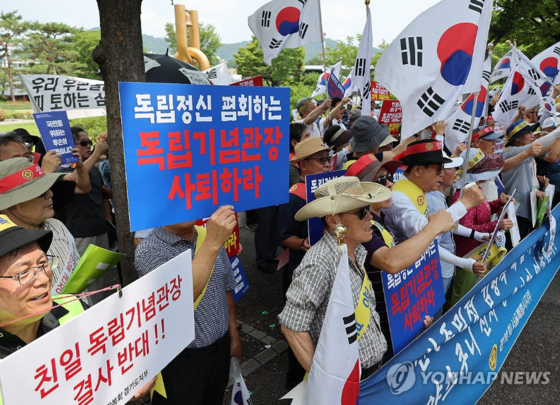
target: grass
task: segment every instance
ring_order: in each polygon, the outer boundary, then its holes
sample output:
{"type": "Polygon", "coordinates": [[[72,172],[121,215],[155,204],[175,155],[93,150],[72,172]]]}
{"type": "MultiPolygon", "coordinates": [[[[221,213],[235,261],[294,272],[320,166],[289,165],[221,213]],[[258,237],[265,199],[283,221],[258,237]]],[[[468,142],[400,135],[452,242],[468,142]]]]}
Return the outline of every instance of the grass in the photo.
{"type": "Polygon", "coordinates": [[[0,122],[0,133],[12,131],[14,129],[19,128],[23,128],[27,130],[30,134],[35,135],[39,135],[38,129],[34,121],[21,121],[19,122],[0,122]]]}
{"type": "Polygon", "coordinates": [[[18,102],[14,103],[10,102],[0,102],[0,108],[4,109],[5,110],[31,110],[32,108],[30,102],[18,102]]]}

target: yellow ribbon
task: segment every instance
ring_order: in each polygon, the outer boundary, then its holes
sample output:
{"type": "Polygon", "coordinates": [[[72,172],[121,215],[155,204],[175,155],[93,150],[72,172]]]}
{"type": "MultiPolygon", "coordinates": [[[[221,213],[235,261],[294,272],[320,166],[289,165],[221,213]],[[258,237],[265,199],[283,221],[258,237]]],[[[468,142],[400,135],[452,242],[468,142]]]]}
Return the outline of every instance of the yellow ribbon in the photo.
{"type": "Polygon", "coordinates": [[[386,245],[390,248],[394,247],[396,244],[393,237],[390,232],[379,223],[373,220],[371,220],[372,225],[374,225],[380,232],[386,245]]]}
{"type": "Polygon", "coordinates": [[[401,192],[407,196],[413,203],[420,213],[421,213],[427,218],[429,214],[427,203],[424,191],[419,187],[415,184],[409,180],[405,179],[401,179],[393,185],[393,191],[397,191],[401,192]]]}

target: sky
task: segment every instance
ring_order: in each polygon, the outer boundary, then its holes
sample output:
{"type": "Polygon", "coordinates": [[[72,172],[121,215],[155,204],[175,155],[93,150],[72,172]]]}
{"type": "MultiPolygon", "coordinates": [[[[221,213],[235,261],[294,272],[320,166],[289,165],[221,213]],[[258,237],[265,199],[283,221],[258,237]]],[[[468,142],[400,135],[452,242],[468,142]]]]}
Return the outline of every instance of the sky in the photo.
{"type": "MultiPolygon", "coordinates": [[[[191,1],[175,0],[174,4],[184,4],[186,8],[199,11],[199,22],[214,24],[223,44],[251,40],[251,32],[247,23],[247,18],[263,5],[266,4],[266,0],[219,0],[191,1]]],[[[59,22],[88,29],[99,26],[99,16],[96,0],[27,0],[16,2],[12,0],[0,0],[0,11],[6,12],[17,10],[24,20],[44,22],[59,22]]],[[[370,4],[373,29],[373,45],[377,46],[384,40],[390,42],[419,14],[438,2],[438,0],[372,0],[370,4]]],[[[323,30],[328,38],[336,40],[345,40],[347,36],[352,36],[362,33],[366,16],[364,0],[321,0],[323,30]]],[[[142,33],[158,37],[165,37],[164,25],[169,22],[174,23],[174,8],[171,4],[171,0],[142,0],[142,33]]]]}

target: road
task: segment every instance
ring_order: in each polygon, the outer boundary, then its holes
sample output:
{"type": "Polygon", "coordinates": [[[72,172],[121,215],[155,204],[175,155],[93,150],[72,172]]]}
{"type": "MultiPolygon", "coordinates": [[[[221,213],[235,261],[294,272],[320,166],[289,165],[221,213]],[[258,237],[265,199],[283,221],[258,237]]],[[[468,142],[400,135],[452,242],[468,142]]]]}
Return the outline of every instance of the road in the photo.
{"type": "MultiPolygon", "coordinates": [[[[286,392],[284,386],[287,364],[286,343],[279,329],[277,316],[282,309],[283,305],[281,272],[267,274],[258,270],[255,263],[254,234],[243,227],[240,232],[240,239],[244,249],[240,256],[250,283],[250,289],[237,305],[236,314],[242,328],[241,333],[244,349],[244,362],[242,368],[247,386],[251,392],[254,405],[288,405],[289,401],[279,400],[286,392]]],[[[556,276],[537,307],[503,366],[502,370],[512,372],[550,372],[550,382],[545,385],[520,385],[495,382],[478,403],[484,405],[507,405],[524,404],[555,405],[560,404],[560,319],[560,276],[556,276]]],[[[224,397],[224,405],[229,405],[231,400],[231,392],[229,388],[224,397]]]]}

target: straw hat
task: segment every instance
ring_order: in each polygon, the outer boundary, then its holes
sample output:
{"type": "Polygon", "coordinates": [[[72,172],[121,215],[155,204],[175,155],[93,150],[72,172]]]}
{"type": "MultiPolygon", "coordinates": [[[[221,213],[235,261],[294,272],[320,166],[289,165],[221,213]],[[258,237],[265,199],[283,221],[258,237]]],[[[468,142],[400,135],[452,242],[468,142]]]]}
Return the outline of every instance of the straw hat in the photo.
{"type": "Polygon", "coordinates": [[[376,183],[364,182],[360,182],[357,177],[347,177],[345,176],[331,180],[324,184],[315,191],[315,195],[317,199],[307,204],[296,213],[295,219],[301,221],[316,217],[322,217],[346,212],[366,206],[376,202],[384,201],[391,198],[392,194],[390,190],[376,183]]]}
{"type": "Polygon", "coordinates": [[[45,174],[40,167],[30,162],[25,158],[14,158],[0,162],[0,210],[4,210],[17,204],[31,200],[41,195],[51,188],[57,180],[65,175],[65,173],[59,173],[45,174]]]}
{"type": "Polygon", "coordinates": [[[321,138],[317,137],[312,137],[304,140],[300,142],[294,147],[295,155],[291,161],[297,163],[311,156],[316,153],[324,151],[331,151],[323,142],[321,138]]]}
{"type": "MultiPolygon", "coordinates": [[[[466,178],[465,183],[470,183],[484,180],[486,181],[496,177],[501,171],[505,163],[504,159],[501,155],[495,154],[485,154],[479,149],[470,148],[470,150],[466,178]]],[[[455,188],[461,188],[461,180],[462,170],[458,170],[455,179],[455,188]]],[[[466,150],[461,153],[461,157],[466,158],[466,150]]]]}

